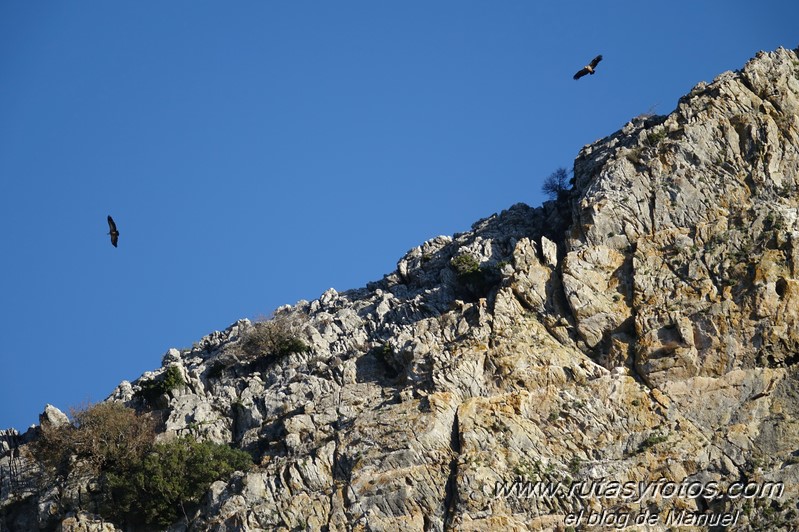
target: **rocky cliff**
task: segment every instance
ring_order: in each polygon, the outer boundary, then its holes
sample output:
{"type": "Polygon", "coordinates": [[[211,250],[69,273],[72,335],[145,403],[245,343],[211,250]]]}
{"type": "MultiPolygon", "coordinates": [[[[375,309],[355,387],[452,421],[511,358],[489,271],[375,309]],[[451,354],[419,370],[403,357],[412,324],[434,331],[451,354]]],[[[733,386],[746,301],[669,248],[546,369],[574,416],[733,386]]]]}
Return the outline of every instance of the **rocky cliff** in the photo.
{"type": "MultiPolygon", "coordinates": [[[[260,356],[245,344],[260,325],[244,320],[206,337],[190,349],[168,351],[161,368],[117,388],[108,400],[138,405],[137,392],[174,366],[187,383],[161,396],[153,408],[162,414],[161,438],[184,433],[247,450],[255,459],[254,467],[216,484],[173,530],[574,530],[639,524],[658,531],[679,526],[736,530],[795,530],[799,525],[799,94],[799,58],[794,50],[759,54],[742,68],[696,86],[668,116],[637,117],[612,135],[583,148],[574,163],[573,187],[537,209],[520,204],[474,224],[471,231],[428,241],[401,257],[396,271],[362,289],[339,293],[331,288],[318,299],[279,309],[273,318],[309,347],[278,356],[260,356]]],[[[37,435],[5,431],[2,446],[2,529],[113,530],[124,526],[101,521],[89,500],[67,486],[54,493],[33,483],[37,468],[23,450],[37,435]]],[[[49,408],[44,420],[60,417],[49,408]]]]}

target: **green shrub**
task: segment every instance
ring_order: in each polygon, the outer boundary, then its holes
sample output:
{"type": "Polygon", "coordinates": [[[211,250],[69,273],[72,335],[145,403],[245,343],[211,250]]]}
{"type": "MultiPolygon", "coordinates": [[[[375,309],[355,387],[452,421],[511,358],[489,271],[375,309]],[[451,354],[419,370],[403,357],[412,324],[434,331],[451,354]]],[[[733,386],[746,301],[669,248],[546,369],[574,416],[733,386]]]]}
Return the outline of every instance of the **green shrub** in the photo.
{"type": "Polygon", "coordinates": [[[213,482],[226,479],[235,471],[248,469],[253,461],[248,453],[224,445],[198,441],[191,437],[181,437],[167,442],[155,444],[139,463],[127,470],[112,470],[105,474],[106,501],[101,509],[104,516],[112,520],[139,525],[166,527],[185,515],[185,505],[198,503],[213,482]]]}
{"type": "Polygon", "coordinates": [[[665,129],[661,129],[658,131],[649,131],[646,136],[646,144],[651,147],[655,147],[666,137],[667,133],[665,129]]]}
{"type": "Polygon", "coordinates": [[[648,436],[639,446],[639,452],[644,451],[649,448],[664,442],[668,440],[668,434],[657,433],[653,433],[648,436]]]}
{"type": "Polygon", "coordinates": [[[460,283],[465,287],[469,294],[475,297],[484,297],[494,285],[498,283],[501,279],[501,274],[497,268],[481,267],[478,258],[470,253],[466,252],[458,255],[451,259],[450,264],[454,270],[460,283]]]}
{"type": "Polygon", "coordinates": [[[460,279],[464,279],[480,273],[480,265],[478,259],[473,255],[469,253],[462,253],[452,259],[450,263],[453,268],[460,279]]]}
{"type": "Polygon", "coordinates": [[[141,388],[134,395],[134,397],[142,397],[148,404],[153,405],[160,397],[173,390],[186,385],[178,366],[173,365],[168,367],[166,371],[159,378],[155,378],[147,381],[140,382],[141,388]]]}
{"type": "Polygon", "coordinates": [[[578,457],[572,457],[568,465],[569,473],[573,476],[577,474],[582,466],[582,460],[578,457]]]}

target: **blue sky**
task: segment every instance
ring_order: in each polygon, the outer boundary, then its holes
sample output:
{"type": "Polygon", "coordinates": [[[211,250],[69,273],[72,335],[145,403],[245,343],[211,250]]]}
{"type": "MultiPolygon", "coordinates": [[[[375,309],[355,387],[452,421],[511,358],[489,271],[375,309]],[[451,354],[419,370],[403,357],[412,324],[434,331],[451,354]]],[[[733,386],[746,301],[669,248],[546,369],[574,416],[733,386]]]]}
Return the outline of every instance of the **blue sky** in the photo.
{"type": "Polygon", "coordinates": [[[0,6],[0,218],[2,242],[0,328],[0,427],[27,428],[49,402],[62,409],[104,399],[119,382],[158,367],[167,348],[183,348],[242,317],[266,315],[282,304],[317,297],[330,286],[342,291],[382,278],[407,250],[434,236],[467,230],[473,222],[517,203],[541,204],[541,181],[559,166],[569,167],[581,147],[621,128],[631,117],[647,112],[668,113],[694,84],[741,66],[759,50],[799,46],[799,2],[563,2],[501,1],[305,2],[249,1],[41,2],[2,0],[0,6]],[[572,74],[600,52],[605,58],[595,75],[575,82],[572,74]],[[117,250],[109,244],[106,215],[115,217],[121,234],[117,250]]]}

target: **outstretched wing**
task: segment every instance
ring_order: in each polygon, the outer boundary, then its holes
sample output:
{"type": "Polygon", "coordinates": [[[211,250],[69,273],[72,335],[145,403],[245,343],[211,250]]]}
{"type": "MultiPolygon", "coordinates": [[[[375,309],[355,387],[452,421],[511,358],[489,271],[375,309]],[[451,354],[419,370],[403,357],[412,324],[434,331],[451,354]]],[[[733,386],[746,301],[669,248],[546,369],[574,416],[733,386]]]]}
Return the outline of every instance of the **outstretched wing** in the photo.
{"type": "Polygon", "coordinates": [[[107,219],[109,227],[109,233],[111,240],[112,246],[117,247],[118,240],[119,234],[115,223],[112,217],[108,215],[107,219]]]}
{"type": "Polygon", "coordinates": [[[590,66],[592,69],[596,67],[603,58],[603,57],[601,54],[597,56],[590,62],[590,66]]]}
{"type": "Polygon", "coordinates": [[[590,72],[588,68],[584,68],[580,70],[573,76],[573,80],[577,80],[586,75],[590,72]]]}

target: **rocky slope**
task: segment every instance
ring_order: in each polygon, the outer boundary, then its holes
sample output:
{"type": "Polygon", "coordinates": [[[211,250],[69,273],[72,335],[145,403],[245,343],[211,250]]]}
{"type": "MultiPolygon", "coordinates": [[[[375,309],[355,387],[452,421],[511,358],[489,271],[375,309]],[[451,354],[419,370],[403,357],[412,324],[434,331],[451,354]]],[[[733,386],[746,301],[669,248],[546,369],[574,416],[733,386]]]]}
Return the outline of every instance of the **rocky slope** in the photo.
{"type": "MultiPolygon", "coordinates": [[[[279,309],[274,319],[289,326],[312,349],[277,358],[248,356],[242,345],[255,326],[246,320],[206,337],[189,350],[169,350],[160,369],[118,387],[109,399],[136,405],[134,392],[175,365],[188,383],[161,399],[165,437],[187,433],[250,451],[257,466],[213,484],[203,503],[174,530],[581,530],[598,521],[606,526],[648,523],[648,530],[716,523],[730,530],[793,530],[799,527],[799,230],[799,56],[792,50],[759,54],[741,69],[695,87],[669,116],[637,117],[616,133],[582,149],[574,164],[574,188],[536,209],[520,204],[477,223],[467,233],[435,238],[408,252],[391,275],[360,290],[324,293],[319,299],[279,309]],[[535,491],[538,479],[563,485],[555,496],[535,491]]],[[[22,451],[37,434],[6,431],[2,437],[0,529],[114,530],[116,526],[93,516],[93,506],[66,488],[58,493],[34,487],[35,466],[22,451]]],[[[44,420],[60,417],[48,408],[44,420]]]]}

